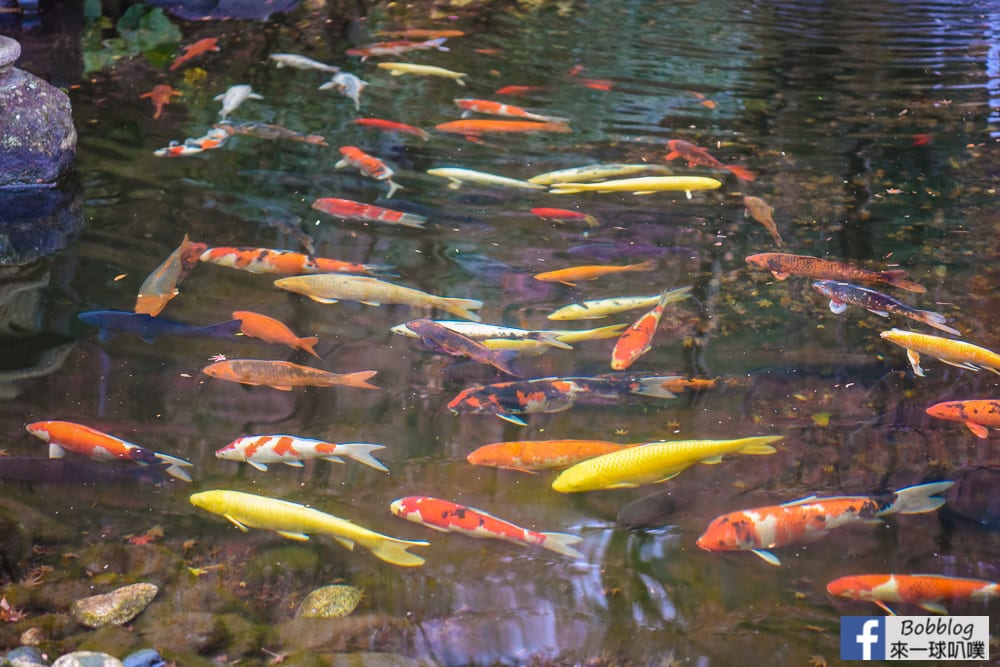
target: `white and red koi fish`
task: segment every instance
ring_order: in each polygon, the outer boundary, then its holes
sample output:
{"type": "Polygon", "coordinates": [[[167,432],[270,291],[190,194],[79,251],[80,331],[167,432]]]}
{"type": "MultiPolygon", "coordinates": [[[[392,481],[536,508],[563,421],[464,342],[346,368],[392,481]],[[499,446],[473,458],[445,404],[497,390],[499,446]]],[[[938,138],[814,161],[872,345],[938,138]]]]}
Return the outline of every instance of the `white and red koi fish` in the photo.
{"type": "Polygon", "coordinates": [[[350,200],[338,198],[327,197],[316,199],[310,207],[314,209],[342,219],[369,222],[379,222],[421,229],[426,221],[425,217],[413,214],[350,200]]]}
{"type": "Polygon", "coordinates": [[[343,146],[339,150],[344,157],[334,165],[336,169],[350,166],[354,167],[364,174],[376,180],[387,182],[390,187],[385,198],[391,198],[395,191],[403,187],[391,181],[394,173],[383,161],[369,154],[354,146],[343,146]]]}
{"type": "Polygon", "coordinates": [[[391,272],[392,267],[386,265],[364,264],[310,255],[284,250],[248,247],[223,247],[208,248],[200,257],[200,261],[226,267],[238,269],[253,273],[294,275],[343,272],[348,273],[383,274],[391,272]]]}
{"type": "Polygon", "coordinates": [[[332,443],[320,440],[278,434],[247,436],[236,439],[215,452],[216,457],[226,460],[243,461],[261,471],[267,471],[269,463],[283,463],[288,466],[299,467],[303,466],[303,460],[316,458],[331,462],[343,463],[343,456],[383,472],[388,472],[387,468],[373,456],[372,452],[384,449],[383,445],[367,443],[332,443]]]}
{"type": "Polygon", "coordinates": [[[650,350],[653,337],[658,327],[666,305],[670,303],[674,296],[674,290],[667,290],[663,291],[656,306],[644,314],[627,329],[618,340],[612,352],[611,366],[612,370],[623,370],[628,368],[640,357],[650,350]]]}
{"type": "Polygon", "coordinates": [[[391,511],[395,515],[442,532],[458,532],[475,538],[496,539],[523,545],[536,545],[573,558],[583,558],[583,554],[571,546],[582,541],[581,537],[563,533],[535,531],[521,527],[480,510],[437,498],[422,496],[407,496],[391,502],[391,511]]]}
{"type": "Polygon", "coordinates": [[[401,40],[376,43],[361,47],[354,47],[347,50],[346,55],[360,57],[363,62],[370,57],[389,56],[396,56],[415,50],[430,50],[434,49],[445,52],[450,50],[443,45],[447,38],[442,36],[424,41],[401,40]]]}
{"type": "Polygon", "coordinates": [[[83,455],[97,461],[128,460],[143,465],[169,463],[166,472],[179,479],[190,482],[191,478],[183,468],[193,465],[185,460],[149,450],[140,446],[80,424],[64,421],[42,421],[28,424],[25,429],[33,435],[49,443],[49,458],[62,458],[67,451],[83,455]]]}
{"type": "Polygon", "coordinates": [[[891,615],[896,614],[887,606],[886,602],[913,604],[927,611],[942,614],[949,613],[942,603],[946,600],[983,600],[1000,597],[1000,583],[982,580],[929,574],[867,574],[841,577],[827,584],[827,593],[851,599],[870,601],[891,615]]]}
{"type": "Polygon", "coordinates": [[[486,100],[469,98],[460,98],[453,101],[463,111],[462,118],[466,117],[473,112],[485,114],[554,123],[569,123],[568,119],[560,117],[537,114],[528,111],[518,106],[486,100]]]}

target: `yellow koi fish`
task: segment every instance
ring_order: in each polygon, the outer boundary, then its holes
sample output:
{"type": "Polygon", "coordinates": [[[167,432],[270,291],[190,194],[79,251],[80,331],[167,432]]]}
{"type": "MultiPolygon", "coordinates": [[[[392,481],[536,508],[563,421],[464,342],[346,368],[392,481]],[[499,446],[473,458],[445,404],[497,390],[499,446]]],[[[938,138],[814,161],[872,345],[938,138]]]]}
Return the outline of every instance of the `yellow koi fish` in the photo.
{"type": "Polygon", "coordinates": [[[599,163],[589,165],[543,173],[528,179],[530,182],[542,185],[552,185],[558,183],[574,183],[599,180],[645,172],[667,175],[673,174],[674,170],[661,165],[645,164],[606,164],[599,163]]]}
{"type": "Polygon", "coordinates": [[[544,352],[554,347],[560,347],[564,346],[571,348],[569,344],[584,341],[605,339],[619,336],[629,323],[620,323],[613,325],[583,330],[545,330],[541,332],[552,336],[560,344],[554,344],[546,340],[538,339],[487,338],[481,341],[486,347],[493,349],[506,349],[515,350],[521,354],[536,354],[544,352]]]}
{"type": "Polygon", "coordinates": [[[714,178],[693,176],[648,176],[625,179],[620,179],[590,183],[556,183],[550,186],[550,194],[571,194],[583,192],[631,192],[636,195],[651,194],[656,192],[671,191],[684,191],[689,197],[691,192],[696,191],[721,188],[722,182],[714,178]]]}
{"type": "Polygon", "coordinates": [[[378,64],[378,68],[387,69],[392,76],[400,76],[404,74],[412,74],[422,76],[436,76],[454,79],[459,85],[466,86],[463,78],[468,74],[448,70],[440,67],[401,62],[384,62],[378,64]]]}
{"type": "Polygon", "coordinates": [[[691,286],[685,286],[652,296],[617,297],[595,300],[590,300],[565,306],[549,314],[547,319],[561,321],[567,320],[598,319],[610,315],[631,310],[654,307],[659,303],[660,299],[665,297],[668,304],[680,301],[690,297],[691,286]]]}
{"type": "Polygon", "coordinates": [[[920,364],[920,353],[928,354],[947,364],[971,371],[978,371],[984,368],[1000,375],[1000,355],[988,349],[963,341],[895,329],[881,332],[881,337],[906,349],[908,359],[916,375],[921,377],[925,376],[920,364]]]}

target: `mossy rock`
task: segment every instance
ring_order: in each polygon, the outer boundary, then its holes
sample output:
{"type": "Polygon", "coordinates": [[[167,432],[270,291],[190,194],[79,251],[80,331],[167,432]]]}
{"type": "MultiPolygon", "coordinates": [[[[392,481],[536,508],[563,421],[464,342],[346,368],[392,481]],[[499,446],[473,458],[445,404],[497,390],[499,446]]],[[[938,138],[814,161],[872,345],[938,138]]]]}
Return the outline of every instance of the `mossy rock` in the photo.
{"type": "Polygon", "coordinates": [[[350,615],[357,607],[363,596],[362,590],[349,585],[329,585],[314,590],[308,594],[299,607],[296,613],[296,617],[313,618],[337,618],[350,615]]]}
{"type": "Polygon", "coordinates": [[[143,582],[122,587],[106,593],[77,600],[71,606],[71,611],[75,619],[82,625],[93,628],[109,625],[121,625],[132,620],[146,608],[156,595],[159,589],[155,584],[143,582]]]}

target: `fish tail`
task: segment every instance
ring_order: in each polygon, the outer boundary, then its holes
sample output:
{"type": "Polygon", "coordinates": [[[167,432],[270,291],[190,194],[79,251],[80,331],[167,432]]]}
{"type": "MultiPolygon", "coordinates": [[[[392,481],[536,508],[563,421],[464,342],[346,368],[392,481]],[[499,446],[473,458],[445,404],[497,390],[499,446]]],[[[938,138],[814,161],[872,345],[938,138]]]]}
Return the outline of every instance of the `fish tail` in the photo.
{"type": "Polygon", "coordinates": [[[946,324],[946,318],[941,314],[936,312],[924,310],[915,310],[914,314],[918,320],[932,327],[959,337],[962,333],[946,324]]]}
{"type": "Polygon", "coordinates": [[[389,184],[389,189],[386,195],[387,199],[392,197],[395,192],[400,189],[405,189],[401,186],[390,179],[385,180],[389,184]]]}
{"type": "Polygon", "coordinates": [[[439,297],[433,305],[451,314],[476,322],[481,322],[481,317],[477,314],[470,311],[482,308],[484,304],[481,300],[449,297],[439,297]]]}
{"type": "Polygon", "coordinates": [[[338,385],[349,386],[357,388],[377,389],[380,388],[367,382],[367,380],[376,375],[377,371],[372,370],[370,371],[363,371],[345,374],[340,376],[334,384],[338,385]]]}
{"type": "Polygon", "coordinates": [[[419,566],[424,563],[425,559],[417,555],[409,553],[407,549],[413,546],[429,546],[429,541],[412,541],[402,540],[381,535],[378,540],[369,547],[372,553],[380,559],[395,565],[410,567],[419,566]]]}
{"type": "Polygon", "coordinates": [[[419,215],[407,213],[403,213],[395,223],[399,225],[423,229],[427,218],[419,215]]]}
{"type": "Polygon", "coordinates": [[[319,341],[318,337],[313,336],[311,337],[306,337],[298,338],[295,346],[309,353],[318,359],[322,358],[316,353],[314,347],[319,341]]]}
{"type": "Polygon", "coordinates": [[[917,293],[925,293],[927,288],[906,278],[907,272],[900,269],[898,270],[889,270],[878,272],[879,277],[888,284],[898,288],[917,293]]]}
{"type": "Polygon", "coordinates": [[[679,376],[653,376],[639,379],[638,383],[640,387],[630,392],[634,394],[667,399],[671,399],[676,397],[676,395],[664,387],[667,384],[682,378],[679,376]]]}
{"type": "Polygon", "coordinates": [[[573,194],[586,191],[587,189],[580,186],[583,184],[563,183],[554,183],[549,186],[549,192],[553,194],[573,194]]]}
{"type": "Polygon", "coordinates": [[[652,270],[656,267],[656,263],[653,259],[649,259],[637,264],[631,265],[627,270],[634,271],[647,271],[652,270]]]}
{"type": "Polygon", "coordinates": [[[536,340],[549,346],[561,349],[573,349],[573,346],[562,340],[559,334],[552,332],[538,332],[535,337],[536,340]]]}
{"type": "Polygon", "coordinates": [[[767,455],[775,453],[777,451],[770,443],[781,439],[785,436],[758,436],[756,437],[744,438],[745,443],[741,448],[737,450],[737,453],[751,455],[767,455]]]}
{"type": "Polygon", "coordinates": [[[583,538],[579,536],[555,532],[543,532],[545,539],[541,546],[552,551],[574,558],[583,559],[584,555],[576,549],[571,546],[582,541],[583,538]]]}
{"type": "Polygon", "coordinates": [[[725,169],[741,180],[749,182],[755,181],[756,177],[754,173],[748,169],[744,167],[736,165],[724,165],[724,169],[725,169]]]}
{"type": "Polygon", "coordinates": [[[367,443],[344,443],[337,445],[335,453],[338,455],[345,456],[380,471],[388,473],[388,469],[378,460],[372,454],[372,452],[386,448],[382,445],[367,443]]]}
{"type": "Polygon", "coordinates": [[[944,481],[910,486],[897,491],[890,505],[878,513],[879,515],[894,514],[916,514],[934,511],[946,503],[947,499],[937,496],[953,486],[954,481],[944,481]]]}
{"type": "Polygon", "coordinates": [[[669,304],[687,299],[691,296],[690,292],[693,286],[685,286],[678,288],[664,290],[657,305],[662,308],[669,304]]]}
{"type": "Polygon", "coordinates": [[[600,226],[600,223],[596,217],[592,215],[588,214],[584,214],[583,219],[590,228],[596,228],[600,226]]]}
{"type": "Polygon", "coordinates": [[[382,276],[386,277],[393,276],[398,276],[394,269],[397,267],[387,264],[363,264],[362,269],[366,274],[374,276],[382,276]]]}

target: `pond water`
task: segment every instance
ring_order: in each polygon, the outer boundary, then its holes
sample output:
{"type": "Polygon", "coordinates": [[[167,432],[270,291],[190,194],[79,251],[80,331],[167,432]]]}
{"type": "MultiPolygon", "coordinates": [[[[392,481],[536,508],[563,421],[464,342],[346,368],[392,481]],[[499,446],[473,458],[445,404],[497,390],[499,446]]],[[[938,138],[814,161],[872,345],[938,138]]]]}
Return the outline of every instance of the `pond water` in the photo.
{"type": "MultiPolygon", "coordinates": [[[[152,645],[178,664],[263,664],[287,654],[293,664],[321,664],[336,652],[391,654],[392,664],[748,664],[820,665],[839,661],[839,616],[882,613],[873,605],[828,596],[826,583],[849,573],[931,573],[1000,581],[995,482],[999,435],[980,440],[960,424],[927,417],[925,407],[942,400],[1000,397],[999,377],[924,360],[925,377],[915,377],[903,350],[878,337],[890,327],[940,333],[899,316],[886,320],[856,307],[834,315],[804,277],[779,281],[743,261],[751,253],[779,251],[767,230],[744,212],[745,194],[772,205],[785,252],[826,257],[874,269],[903,268],[927,293],[886,292],[915,307],[942,312],[970,343],[1000,350],[1000,218],[997,214],[1000,4],[993,2],[497,2],[457,8],[425,3],[341,7],[315,0],[268,21],[173,22],[184,46],[214,36],[220,47],[170,71],[177,44],[103,62],[95,57],[119,15],[62,18],[58,10],[13,35],[27,45],[22,67],[69,88],[80,138],[77,167],[83,223],[58,252],[3,273],[0,430],[7,455],[44,459],[47,446],[24,431],[25,423],[54,419],[79,422],[192,463],[192,481],[106,478],[68,453],[67,472],[2,466],[5,593],[26,618],[0,629],[6,648],[28,627],[41,627],[52,654],[83,646],[116,653],[152,645]],[[321,304],[273,287],[273,277],[199,263],[161,316],[199,326],[224,320],[236,309],[263,312],[317,338],[321,358],[251,339],[99,337],[77,314],[92,309],[131,309],[142,281],[185,237],[210,245],[300,250],[304,231],[321,257],[394,266],[398,283],[443,295],[483,300],[483,321],[532,328],[584,328],[634,320],[642,311],[553,327],[546,314],[570,302],[690,286],[693,298],[667,307],[651,349],[629,370],[721,380],[716,388],[665,399],[636,397],[525,417],[524,427],[487,415],[450,413],[446,404],[467,386],[510,379],[483,365],[441,356],[389,328],[432,313],[399,305],[321,304]],[[571,494],[551,490],[554,476],[472,466],[467,453],[492,441],[574,438],[633,443],[665,439],[722,439],[780,434],[773,456],[729,456],[719,465],[697,465],[661,485],[571,494]],[[694,542],[718,514],[813,495],[880,494],[915,483],[962,478],[942,510],[843,529],[822,541],[776,549],[778,568],[748,553],[709,553],[694,542]],[[241,490],[306,504],[395,537],[429,541],[422,567],[399,568],[322,536],[294,543],[267,531],[241,532],[223,518],[190,506],[189,494],[210,489],[241,490]],[[518,178],[599,162],[659,165],[724,181],[720,190],[701,192],[551,194],[468,183],[455,191],[426,170],[450,165],[518,178]],[[583,558],[427,529],[391,515],[391,500],[425,494],[466,504],[534,529],[578,534],[583,558]],[[269,433],[381,444],[388,475],[351,461],[259,470],[215,457],[214,451],[239,436],[269,433]],[[287,392],[226,382],[200,373],[217,356],[292,361],[340,373],[375,369],[377,390],[316,386],[287,392]],[[570,119],[571,133],[490,135],[479,143],[432,129],[459,116],[456,97],[491,99],[570,119]],[[234,135],[219,149],[176,159],[153,155],[174,140],[203,136],[218,118],[217,96],[234,84],[250,84],[264,99],[246,101],[229,118],[325,136],[328,146],[234,135]],[[153,580],[162,590],[131,631],[87,631],[64,618],[71,600],[139,580],[153,580]],[[462,30],[446,48],[360,61],[344,52],[404,27],[462,30]],[[306,626],[291,619],[308,591],[340,580],[365,590],[354,616],[306,626]],[[427,216],[425,230],[339,220],[309,208],[317,196],[352,199],[427,216]],[[325,73],[274,67],[267,55],[284,51],[336,65],[368,82],[359,105],[327,89],[325,73]],[[534,274],[580,264],[627,264],[648,260],[655,268],[569,285],[534,280],[534,274]],[[401,190],[386,200],[386,185],[336,165],[343,145],[355,145],[391,164],[401,190]],[[725,164],[749,168],[756,179],[664,159],[674,138],[701,145],[725,164]],[[393,76],[376,64],[389,59],[464,71],[466,85],[441,77],[393,76]],[[539,220],[531,207],[566,207],[597,217],[598,228],[539,220]],[[356,126],[361,115],[397,120],[431,131],[430,140],[356,126]],[[641,529],[623,526],[621,509],[654,493],[641,529]],[[157,119],[144,93],[164,82],[179,90],[157,119]],[[535,87],[522,97],[496,93],[509,85],[535,87]],[[156,526],[151,544],[132,543],[156,526]]],[[[585,341],[515,362],[528,378],[609,373],[612,339],[585,341]]],[[[950,604],[953,613],[990,615],[996,637],[999,602],[950,604]]]]}

